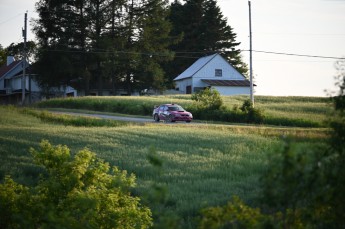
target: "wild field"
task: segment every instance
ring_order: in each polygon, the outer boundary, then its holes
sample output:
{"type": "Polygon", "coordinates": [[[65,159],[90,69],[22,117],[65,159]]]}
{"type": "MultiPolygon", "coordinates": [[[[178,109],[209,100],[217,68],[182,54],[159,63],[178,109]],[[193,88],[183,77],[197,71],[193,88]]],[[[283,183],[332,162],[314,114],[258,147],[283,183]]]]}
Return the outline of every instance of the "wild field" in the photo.
{"type": "MultiPolygon", "coordinates": [[[[255,107],[261,110],[265,117],[263,124],[269,125],[284,126],[309,127],[326,127],[327,116],[331,115],[332,110],[332,106],[329,98],[315,97],[284,97],[262,96],[255,96],[255,107]]],[[[187,109],[193,109],[194,105],[190,95],[176,95],[172,96],[142,96],[120,97],[85,97],[61,99],[56,99],[48,100],[35,105],[42,108],[57,108],[80,109],[97,111],[150,116],[154,105],[168,103],[176,103],[181,105],[187,109]]],[[[226,109],[230,111],[242,106],[243,102],[249,98],[246,96],[223,96],[222,98],[226,109]]],[[[219,121],[220,117],[213,117],[213,121],[219,121]]]]}
{"type": "MultiPolygon", "coordinates": [[[[5,175],[10,175],[18,182],[29,185],[37,182],[41,169],[33,164],[29,151],[30,146],[36,148],[42,139],[48,140],[54,145],[60,144],[67,145],[73,153],[86,147],[111,164],[136,175],[138,187],[132,192],[142,198],[152,191],[152,185],[160,185],[166,188],[167,192],[164,209],[174,212],[182,219],[181,225],[185,228],[193,227],[193,219],[201,208],[225,204],[232,196],[236,195],[254,207],[259,197],[259,179],[271,157],[282,149],[286,136],[295,140],[294,147],[302,151],[308,151],[323,144],[327,135],[327,128],[294,128],[236,125],[196,125],[138,124],[102,125],[74,125],[62,119],[50,118],[43,118],[25,110],[12,107],[0,107],[0,176],[2,180],[5,175]],[[149,163],[148,155],[155,153],[163,164],[160,172],[149,163]]],[[[178,103],[185,104],[190,103],[189,99],[179,98],[178,103]]],[[[154,98],[152,103],[163,102],[164,98],[154,98]]],[[[154,204],[148,206],[155,209],[154,204]]]]}

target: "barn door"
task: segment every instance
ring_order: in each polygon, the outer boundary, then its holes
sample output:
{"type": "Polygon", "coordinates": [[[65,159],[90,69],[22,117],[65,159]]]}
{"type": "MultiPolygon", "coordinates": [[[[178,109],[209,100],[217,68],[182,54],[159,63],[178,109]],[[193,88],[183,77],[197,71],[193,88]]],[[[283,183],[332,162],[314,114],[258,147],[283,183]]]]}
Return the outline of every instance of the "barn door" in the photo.
{"type": "Polygon", "coordinates": [[[192,91],[191,88],[192,90],[191,86],[186,86],[186,94],[191,94],[192,92],[192,91]]]}

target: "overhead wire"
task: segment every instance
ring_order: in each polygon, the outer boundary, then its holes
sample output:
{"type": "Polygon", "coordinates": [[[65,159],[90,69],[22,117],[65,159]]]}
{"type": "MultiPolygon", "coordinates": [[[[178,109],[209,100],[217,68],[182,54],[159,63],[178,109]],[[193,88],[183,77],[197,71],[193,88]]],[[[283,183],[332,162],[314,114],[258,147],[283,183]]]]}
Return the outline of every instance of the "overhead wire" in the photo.
{"type": "MultiPolygon", "coordinates": [[[[42,49],[43,51],[54,52],[76,53],[100,54],[132,54],[137,55],[158,56],[167,56],[169,55],[165,53],[149,52],[138,52],[119,50],[107,50],[103,49],[93,50],[72,50],[52,49],[42,49]]],[[[318,55],[299,54],[293,53],[278,52],[270,51],[256,50],[252,50],[252,52],[260,53],[277,55],[292,56],[300,57],[315,58],[326,59],[345,60],[345,57],[326,56],[318,55]]],[[[175,54],[175,58],[192,58],[196,59],[210,53],[211,52],[201,52],[203,51],[198,52],[176,51],[175,54]],[[187,54],[201,54],[197,56],[190,56],[187,54]]],[[[244,52],[248,52],[251,50],[240,50],[240,51],[244,52]]]]}

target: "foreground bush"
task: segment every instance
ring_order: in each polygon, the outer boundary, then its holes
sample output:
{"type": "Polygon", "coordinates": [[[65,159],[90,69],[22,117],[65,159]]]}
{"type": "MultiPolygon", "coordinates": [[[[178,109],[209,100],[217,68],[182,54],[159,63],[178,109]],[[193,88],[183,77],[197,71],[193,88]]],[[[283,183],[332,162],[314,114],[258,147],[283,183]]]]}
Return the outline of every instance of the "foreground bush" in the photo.
{"type": "Polygon", "coordinates": [[[46,174],[42,174],[40,182],[34,187],[26,187],[15,182],[10,177],[6,177],[4,184],[0,184],[0,228],[149,228],[152,224],[151,211],[146,207],[140,205],[139,198],[130,195],[130,190],[135,184],[135,179],[134,175],[127,176],[126,171],[121,171],[114,167],[111,170],[108,164],[96,158],[95,154],[86,149],[79,151],[72,159],[69,149],[65,146],[53,146],[47,141],[42,141],[39,150],[32,149],[30,150],[37,165],[45,167],[46,174]]]}
{"type": "Polygon", "coordinates": [[[200,222],[201,228],[328,228],[345,228],[345,197],[344,193],[345,189],[345,115],[345,62],[343,62],[342,72],[339,76],[337,84],[340,89],[338,95],[332,98],[335,110],[333,116],[329,121],[332,129],[327,148],[322,148],[296,149],[292,143],[288,141],[280,154],[277,154],[277,158],[271,159],[266,171],[262,177],[262,202],[259,208],[254,209],[244,204],[238,199],[222,207],[207,208],[202,211],[203,217],[200,222]],[[265,211],[266,215],[260,212],[265,211]]]}
{"type": "Polygon", "coordinates": [[[235,106],[231,109],[229,109],[223,105],[222,99],[218,91],[207,88],[191,96],[195,103],[187,109],[192,112],[195,119],[216,121],[231,122],[248,123],[263,124],[265,119],[263,110],[255,108],[250,100],[244,100],[242,107],[235,106]]]}

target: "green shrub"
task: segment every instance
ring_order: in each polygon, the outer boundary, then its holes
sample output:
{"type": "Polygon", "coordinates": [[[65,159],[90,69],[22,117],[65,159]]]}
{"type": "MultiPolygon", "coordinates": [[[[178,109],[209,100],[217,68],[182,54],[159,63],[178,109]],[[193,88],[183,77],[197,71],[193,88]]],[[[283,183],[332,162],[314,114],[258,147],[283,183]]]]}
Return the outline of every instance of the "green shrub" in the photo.
{"type": "Polygon", "coordinates": [[[196,106],[203,109],[215,110],[219,110],[222,106],[223,105],[223,101],[218,91],[214,89],[207,88],[205,89],[192,95],[191,99],[195,101],[196,102],[196,106]]]}
{"type": "Polygon", "coordinates": [[[263,123],[265,118],[262,110],[254,107],[252,102],[250,101],[252,100],[245,100],[243,103],[243,104],[240,109],[245,114],[247,123],[254,123],[261,124],[263,123]]]}
{"type": "Polygon", "coordinates": [[[235,195],[232,200],[225,205],[221,207],[212,207],[201,210],[201,216],[199,220],[199,229],[220,229],[224,228],[263,229],[286,228],[303,229],[307,226],[302,222],[299,210],[294,211],[289,208],[284,216],[281,212],[279,212],[273,214],[263,213],[260,208],[254,208],[247,205],[239,198],[235,195]]]}
{"type": "Polygon", "coordinates": [[[130,190],[135,184],[135,175],[128,176],[126,171],[121,171],[116,167],[110,168],[109,164],[97,159],[95,154],[86,149],[79,151],[72,159],[69,149],[65,146],[53,146],[47,141],[42,141],[39,150],[32,149],[30,150],[37,165],[44,167],[46,173],[41,175],[41,179],[37,186],[33,187],[26,187],[15,182],[10,177],[6,177],[4,184],[0,184],[0,228],[149,228],[152,224],[151,211],[146,207],[140,205],[140,199],[131,195],[130,190]]]}

